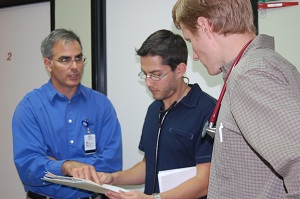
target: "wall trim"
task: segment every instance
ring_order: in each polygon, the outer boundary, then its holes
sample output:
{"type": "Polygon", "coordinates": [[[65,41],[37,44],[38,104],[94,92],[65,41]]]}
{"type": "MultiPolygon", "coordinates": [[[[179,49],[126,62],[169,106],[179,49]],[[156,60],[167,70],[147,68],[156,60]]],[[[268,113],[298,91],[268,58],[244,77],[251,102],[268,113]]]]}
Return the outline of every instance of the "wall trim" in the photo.
{"type": "Polygon", "coordinates": [[[106,0],[96,1],[98,0],[91,0],[91,24],[92,22],[91,30],[92,60],[92,88],[106,95],[107,95],[107,70],[106,66],[107,64],[106,41],[106,0]]]}

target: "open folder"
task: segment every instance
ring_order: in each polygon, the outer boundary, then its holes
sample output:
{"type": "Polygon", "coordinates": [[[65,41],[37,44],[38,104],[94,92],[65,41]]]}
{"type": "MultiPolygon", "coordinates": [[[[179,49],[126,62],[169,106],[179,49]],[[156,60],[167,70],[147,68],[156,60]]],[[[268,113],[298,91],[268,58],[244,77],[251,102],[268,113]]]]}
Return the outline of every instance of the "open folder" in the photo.
{"type": "Polygon", "coordinates": [[[80,179],[80,178],[61,176],[55,175],[49,172],[48,171],[42,179],[43,180],[53,183],[64,185],[77,188],[80,189],[91,191],[96,193],[100,193],[104,194],[108,191],[120,192],[118,191],[121,190],[125,192],[129,191],[128,190],[115,186],[104,184],[100,185],[92,181],[88,180],[80,179]]]}
{"type": "Polygon", "coordinates": [[[191,167],[176,169],[161,171],[159,171],[158,176],[159,186],[160,192],[162,192],[167,191],[176,187],[187,180],[195,176],[196,174],[196,167],[194,166],[195,167],[191,167]]]}

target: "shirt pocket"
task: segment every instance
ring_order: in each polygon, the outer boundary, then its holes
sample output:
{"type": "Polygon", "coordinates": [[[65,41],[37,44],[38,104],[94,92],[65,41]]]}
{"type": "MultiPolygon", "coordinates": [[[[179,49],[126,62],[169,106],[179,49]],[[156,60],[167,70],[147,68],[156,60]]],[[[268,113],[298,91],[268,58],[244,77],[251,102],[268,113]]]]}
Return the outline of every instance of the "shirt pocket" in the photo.
{"type": "Polygon", "coordinates": [[[189,132],[177,129],[171,128],[170,129],[170,133],[175,135],[176,136],[177,136],[183,139],[192,140],[194,139],[194,134],[193,134],[189,132]]]}

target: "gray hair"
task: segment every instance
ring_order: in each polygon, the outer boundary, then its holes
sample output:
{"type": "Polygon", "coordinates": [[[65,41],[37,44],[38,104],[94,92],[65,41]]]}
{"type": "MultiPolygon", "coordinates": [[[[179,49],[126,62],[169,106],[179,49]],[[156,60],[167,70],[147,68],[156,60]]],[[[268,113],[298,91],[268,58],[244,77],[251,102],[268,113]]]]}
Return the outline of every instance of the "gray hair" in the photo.
{"type": "Polygon", "coordinates": [[[65,43],[71,43],[74,41],[78,41],[80,45],[81,49],[82,47],[80,39],[73,31],[64,29],[57,29],[55,30],[54,30],[45,38],[41,44],[41,52],[43,57],[46,58],[52,59],[53,57],[53,48],[54,44],[58,41],[62,41],[65,43]]]}

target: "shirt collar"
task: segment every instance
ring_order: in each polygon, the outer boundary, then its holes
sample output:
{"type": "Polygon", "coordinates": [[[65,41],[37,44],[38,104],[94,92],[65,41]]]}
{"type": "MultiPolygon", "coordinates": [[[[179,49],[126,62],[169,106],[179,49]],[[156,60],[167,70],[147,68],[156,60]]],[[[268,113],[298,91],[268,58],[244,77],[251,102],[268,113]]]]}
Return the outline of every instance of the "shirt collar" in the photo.
{"type": "MultiPolygon", "coordinates": [[[[65,96],[57,91],[54,87],[51,81],[51,79],[50,78],[47,84],[45,84],[49,101],[51,101],[53,103],[55,99],[61,99],[68,100],[65,96]]],[[[87,100],[87,95],[86,91],[82,85],[80,84],[79,84],[76,92],[73,97],[69,100],[71,101],[72,99],[78,97],[76,96],[80,96],[85,100],[87,100]]]]}
{"type": "Polygon", "coordinates": [[[222,72],[222,76],[224,83],[226,80],[226,78],[229,71],[234,61],[234,59],[232,60],[228,63],[220,68],[222,72]]]}
{"type": "Polygon", "coordinates": [[[192,88],[191,89],[188,93],[179,103],[180,103],[180,102],[186,106],[191,108],[196,106],[199,98],[202,92],[202,91],[198,84],[196,83],[194,84],[190,84],[188,85],[192,88]],[[200,93],[199,91],[200,89],[200,93]]]}

